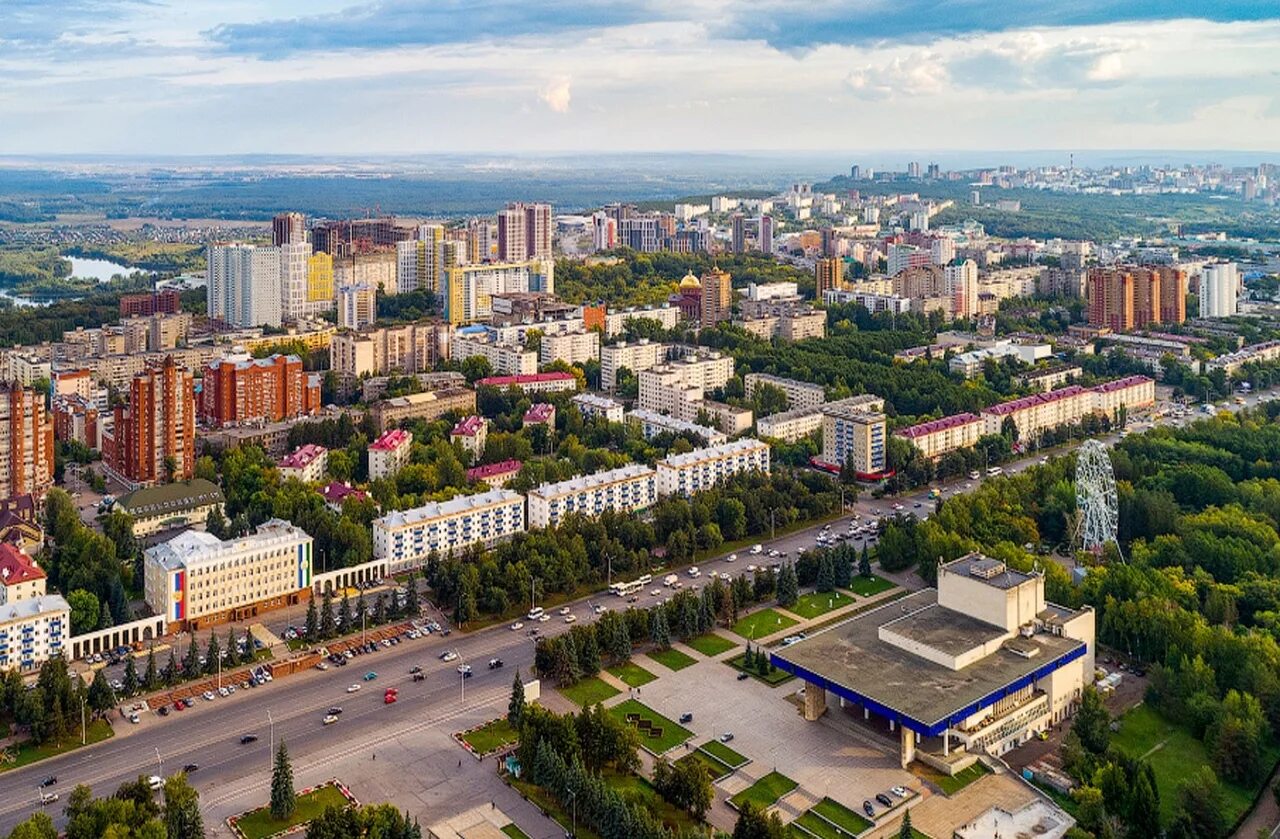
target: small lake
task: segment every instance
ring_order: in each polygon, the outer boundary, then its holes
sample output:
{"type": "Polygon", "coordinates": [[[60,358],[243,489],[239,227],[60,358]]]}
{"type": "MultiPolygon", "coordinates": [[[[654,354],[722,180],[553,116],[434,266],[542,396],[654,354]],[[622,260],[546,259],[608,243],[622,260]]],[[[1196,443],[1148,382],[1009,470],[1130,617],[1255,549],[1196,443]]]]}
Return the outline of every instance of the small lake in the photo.
{"type": "Polygon", "coordinates": [[[63,255],[72,265],[71,276],[84,279],[94,279],[100,282],[108,282],[115,274],[126,276],[139,269],[131,268],[125,265],[106,260],[63,255]]]}

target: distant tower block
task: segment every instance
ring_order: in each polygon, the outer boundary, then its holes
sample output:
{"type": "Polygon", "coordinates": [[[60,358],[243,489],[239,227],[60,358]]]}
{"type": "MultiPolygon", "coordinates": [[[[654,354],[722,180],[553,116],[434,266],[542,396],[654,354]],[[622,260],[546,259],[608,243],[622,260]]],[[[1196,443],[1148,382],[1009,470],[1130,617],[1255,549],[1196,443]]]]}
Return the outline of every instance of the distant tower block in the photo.
{"type": "Polygon", "coordinates": [[[1083,549],[1100,554],[1104,544],[1117,541],[1118,507],[1116,487],[1112,464],[1104,446],[1098,440],[1087,440],[1078,451],[1076,470],[1076,497],[1079,514],[1079,537],[1083,549]]]}

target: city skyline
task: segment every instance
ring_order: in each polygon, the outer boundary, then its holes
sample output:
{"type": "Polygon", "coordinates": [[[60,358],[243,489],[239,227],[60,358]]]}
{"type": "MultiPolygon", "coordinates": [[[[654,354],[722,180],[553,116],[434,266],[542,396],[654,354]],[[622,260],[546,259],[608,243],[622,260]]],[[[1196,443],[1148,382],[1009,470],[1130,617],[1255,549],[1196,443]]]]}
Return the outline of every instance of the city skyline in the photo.
{"type": "Polygon", "coordinates": [[[0,8],[0,76],[8,91],[0,100],[0,154],[423,154],[453,152],[549,153],[595,150],[812,152],[845,148],[1059,149],[1280,150],[1280,13],[1244,0],[1199,8],[1183,3],[1085,3],[1065,13],[1050,4],[910,3],[889,8],[842,2],[807,4],[771,0],[746,10],[717,0],[680,4],[660,0],[628,5],[499,2],[427,4],[417,0],[280,2],[265,11],[250,3],[145,3],[132,0],[20,1],[0,8]],[[218,132],[199,131],[217,112],[218,132]]]}

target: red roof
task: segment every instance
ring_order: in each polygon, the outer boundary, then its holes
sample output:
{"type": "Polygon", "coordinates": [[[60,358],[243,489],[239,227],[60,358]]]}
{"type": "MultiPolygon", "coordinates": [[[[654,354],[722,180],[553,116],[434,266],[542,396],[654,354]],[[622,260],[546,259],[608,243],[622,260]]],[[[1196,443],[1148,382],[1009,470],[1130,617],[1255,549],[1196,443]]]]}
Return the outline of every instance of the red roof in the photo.
{"type": "Polygon", "coordinates": [[[281,468],[292,468],[299,469],[305,467],[327,451],[324,447],[314,444],[304,444],[292,453],[281,459],[278,464],[281,468]]]}
{"type": "Polygon", "coordinates": [[[555,414],[555,406],[549,403],[538,403],[533,405],[524,415],[523,420],[526,423],[543,423],[551,421],[555,414]]]}
{"type": "Polygon", "coordinates": [[[464,436],[473,437],[479,434],[484,427],[484,419],[476,415],[472,415],[460,420],[451,431],[451,435],[456,436],[464,436]]]}
{"type": "Polygon", "coordinates": [[[905,438],[912,439],[947,429],[981,421],[980,417],[970,413],[960,413],[935,420],[911,426],[898,431],[897,435],[905,438]]]}
{"type": "Polygon", "coordinates": [[[1040,394],[1036,394],[996,405],[986,409],[986,413],[998,415],[1012,414],[1017,411],[1031,408],[1040,405],[1047,404],[1077,395],[1086,391],[1082,386],[1072,385],[1067,387],[1040,394]]]}
{"type": "Polygon", "coordinates": [[[369,450],[392,451],[403,445],[411,439],[411,433],[401,429],[393,429],[386,432],[369,446],[369,450]]]}
{"type": "Polygon", "coordinates": [[[45,573],[39,568],[31,557],[9,544],[3,542],[0,546],[0,582],[7,586],[23,583],[45,578],[45,573]]]}
{"type": "Polygon", "coordinates": [[[325,500],[330,503],[339,504],[348,497],[354,497],[358,499],[363,499],[367,497],[367,492],[350,486],[351,485],[334,481],[322,488],[320,491],[325,500]]]}
{"type": "Polygon", "coordinates": [[[503,387],[513,385],[530,384],[544,382],[570,380],[576,379],[573,374],[564,372],[547,372],[545,373],[499,376],[483,378],[477,381],[477,386],[503,387]]]}
{"type": "Polygon", "coordinates": [[[517,473],[522,467],[522,461],[512,459],[490,464],[474,467],[466,471],[467,480],[483,480],[501,475],[517,473]]]}
{"type": "Polygon", "coordinates": [[[1093,388],[1094,392],[1107,393],[1144,384],[1149,382],[1153,383],[1155,381],[1149,377],[1140,375],[1133,375],[1119,379],[1106,382],[1093,388]]]}

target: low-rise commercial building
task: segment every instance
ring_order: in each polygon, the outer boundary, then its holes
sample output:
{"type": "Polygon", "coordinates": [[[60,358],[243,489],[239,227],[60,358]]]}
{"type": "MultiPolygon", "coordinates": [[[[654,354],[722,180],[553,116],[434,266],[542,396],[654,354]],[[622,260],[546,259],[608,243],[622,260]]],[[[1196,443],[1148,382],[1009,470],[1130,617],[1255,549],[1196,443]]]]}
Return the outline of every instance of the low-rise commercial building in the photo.
{"type": "Polygon", "coordinates": [[[667,457],[656,464],[657,488],[659,496],[681,495],[686,496],[709,489],[736,474],[754,471],[766,473],[770,472],[770,447],[764,442],[751,438],[744,438],[738,440],[667,457]]]}
{"type": "Polygon", "coordinates": [[[571,400],[585,419],[600,417],[609,422],[622,422],[624,418],[624,406],[620,403],[606,397],[590,393],[582,393],[574,396],[571,400]]]}
{"type": "Polygon", "coordinates": [[[216,484],[201,478],[195,478],[188,481],[163,484],[135,490],[116,500],[116,506],[133,519],[132,533],[136,537],[146,537],[164,530],[205,525],[212,510],[223,510],[225,500],[222,492],[216,484]]]}
{"type": "Polygon", "coordinates": [[[195,630],[220,623],[244,621],[272,609],[299,604],[311,595],[312,536],[284,520],[271,519],[259,526],[254,534],[226,541],[205,532],[191,530],[144,552],[144,590],[147,602],[155,614],[165,616],[167,631],[195,630]]]}
{"type": "Polygon", "coordinates": [[[386,432],[368,446],[368,472],[370,480],[374,480],[394,477],[409,460],[413,438],[412,432],[400,429],[393,429],[386,432]]]}
{"type": "Polygon", "coordinates": [[[569,514],[596,516],[606,511],[623,512],[638,512],[651,506],[657,499],[655,471],[647,466],[633,464],[620,468],[559,482],[544,484],[530,491],[528,495],[528,520],[530,528],[543,528],[557,525],[569,514]]]}
{"type": "Polygon", "coordinates": [[[466,388],[447,388],[439,390],[402,396],[382,400],[373,404],[369,411],[377,430],[383,432],[407,420],[418,419],[434,420],[453,412],[467,413],[475,411],[476,397],[474,390],[466,388]]]}
{"type": "Polygon", "coordinates": [[[962,375],[966,378],[972,378],[982,372],[986,361],[993,360],[997,362],[1005,358],[1014,358],[1024,363],[1033,364],[1052,355],[1052,347],[1048,344],[1036,344],[1032,345],[1009,342],[1000,342],[991,346],[976,349],[955,355],[948,362],[951,371],[962,375]]]}
{"type": "Polygon", "coordinates": [[[494,489],[475,495],[459,495],[445,502],[433,502],[415,509],[393,512],[372,522],[374,556],[388,561],[393,573],[422,566],[433,551],[444,557],[477,543],[488,547],[525,530],[525,499],[517,493],[502,489],[494,489]]]}
{"type": "Polygon", "coordinates": [[[815,721],[827,711],[827,694],[837,696],[841,713],[860,715],[864,724],[898,736],[902,767],[918,758],[949,775],[964,770],[982,753],[1000,755],[1071,716],[1094,674],[1095,618],[1091,607],[1074,610],[1045,601],[1043,574],[1019,572],[978,553],[939,566],[937,587],[916,592],[774,652],[770,659],[776,667],[805,680],[804,718],[815,721]]]}
{"type": "Polygon", "coordinates": [[[323,476],[327,467],[328,451],[325,447],[309,443],[301,446],[280,460],[277,464],[282,480],[294,479],[306,482],[319,481],[323,476]]]}

